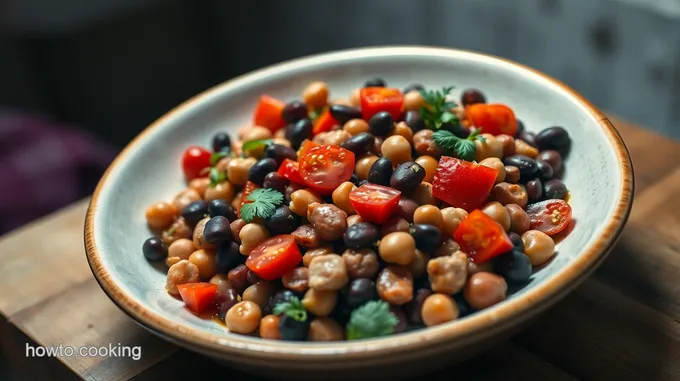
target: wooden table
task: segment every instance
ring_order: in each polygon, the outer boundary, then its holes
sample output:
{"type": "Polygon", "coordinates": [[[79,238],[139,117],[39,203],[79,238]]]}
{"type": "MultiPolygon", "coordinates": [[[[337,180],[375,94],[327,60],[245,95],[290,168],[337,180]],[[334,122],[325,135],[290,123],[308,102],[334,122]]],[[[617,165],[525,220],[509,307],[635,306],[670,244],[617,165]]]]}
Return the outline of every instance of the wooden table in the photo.
{"type": "MultiPolygon", "coordinates": [[[[593,380],[680,380],[680,144],[612,117],[632,155],[636,179],[634,207],[627,226],[611,256],[593,276],[568,297],[551,309],[534,325],[513,339],[466,363],[432,375],[429,379],[548,380],[588,379],[593,380]]],[[[0,311],[8,320],[9,324],[0,323],[0,338],[2,349],[22,379],[151,380],[196,376],[200,372],[207,372],[216,379],[255,381],[253,377],[219,367],[211,361],[167,343],[141,328],[110,301],[93,278],[85,258],[82,233],[87,199],[0,238],[0,311]],[[31,345],[84,347],[116,345],[142,346],[142,357],[137,361],[128,357],[55,357],[33,358],[25,356],[27,342],[31,345]]]]}

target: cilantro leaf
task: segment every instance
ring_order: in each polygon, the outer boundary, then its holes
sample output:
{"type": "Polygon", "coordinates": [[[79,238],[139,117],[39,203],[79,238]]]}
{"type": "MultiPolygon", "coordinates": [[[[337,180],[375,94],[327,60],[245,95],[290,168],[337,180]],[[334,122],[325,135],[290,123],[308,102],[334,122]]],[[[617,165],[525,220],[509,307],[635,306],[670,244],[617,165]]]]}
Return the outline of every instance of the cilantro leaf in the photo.
{"type": "Polygon", "coordinates": [[[433,133],[432,137],[435,144],[448,154],[452,154],[461,159],[468,161],[474,160],[476,152],[476,145],[472,140],[462,139],[456,136],[451,132],[447,130],[440,130],[433,133]]]}
{"type": "Polygon", "coordinates": [[[352,340],[377,337],[389,335],[393,333],[398,323],[398,319],[389,309],[389,304],[381,300],[374,300],[366,303],[352,311],[351,317],[347,326],[347,339],[352,340]]]}
{"type": "Polygon", "coordinates": [[[217,168],[214,167],[210,168],[209,181],[210,179],[209,187],[215,187],[217,184],[226,180],[226,174],[227,173],[219,171],[217,168]]]}
{"type": "Polygon", "coordinates": [[[285,315],[297,321],[302,322],[307,321],[307,312],[298,297],[294,296],[290,296],[284,301],[279,303],[274,307],[272,311],[274,315],[285,315]]]}
{"type": "Polygon", "coordinates": [[[475,159],[476,149],[474,142],[467,140],[461,140],[455,145],[455,150],[458,158],[468,161],[472,161],[475,159]]]}
{"type": "Polygon", "coordinates": [[[274,214],[276,206],[278,206],[282,204],[284,200],[284,195],[276,190],[269,188],[258,188],[248,195],[247,200],[252,202],[244,204],[241,208],[241,217],[247,223],[252,221],[257,217],[264,219],[270,218],[274,214]]]}
{"type": "Polygon", "coordinates": [[[459,121],[456,115],[450,111],[458,105],[449,99],[450,93],[454,88],[452,85],[435,91],[429,90],[421,90],[420,93],[427,104],[427,107],[421,107],[420,111],[421,117],[428,128],[435,130],[439,130],[443,124],[451,124],[458,125],[459,121]]]}
{"type": "Polygon", "coordinates": [[[211,155],[210,160],[210,166],[214,166],[223,158],[228,156],[228,152],[224,151],[219,151],[221,152],[216,152],[211,155]]]}
{"type": "Polygon", "coordinates": [[[273,143],[273,139],[261,139],[257,140],[254,140],[246,142],[242,145],[242,151],[244,152],[252,150],[260,147],[261,146],[265,146],[273,143]]]}

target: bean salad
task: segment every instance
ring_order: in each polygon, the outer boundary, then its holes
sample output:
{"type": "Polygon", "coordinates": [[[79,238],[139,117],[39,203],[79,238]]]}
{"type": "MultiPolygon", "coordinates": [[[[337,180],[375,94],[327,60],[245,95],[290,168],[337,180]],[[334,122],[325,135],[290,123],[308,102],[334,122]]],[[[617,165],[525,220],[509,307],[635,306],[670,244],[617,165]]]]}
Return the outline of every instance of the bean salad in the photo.
{"type": "Polygon", "coordinates": [[[572,218],[568,189],[561,179],[572,141],[566,129],[555,125],[534,133],[527,130],[509,105],[487,101],[487,96],[478,89],[466,89],[459,98],[451,96],[452,87],[429,89],[418,83],[402,89],[389,87],[384,79],[374,77],[352,92],[347,100],[331,98],[328,84],[317,80],[304,88],[299,99],[288,102],[263,94],[253,110],[252,124],[239,129],[237,136],[218,131],[208,146],[188,145],[180,161],[187,186],[171,200],[155,202],[146,209],[145,217],[152,234],[141,246],[146,259],[167,264],[166,291],[198,316],[218,319],[231,332],[274,340],[309,341],[337,341],[379,337],[450,322],[505,301],[509,288],[527,285],[536,267],[546,264],[555,254],[555,240],[568,233],[572,218]]]}

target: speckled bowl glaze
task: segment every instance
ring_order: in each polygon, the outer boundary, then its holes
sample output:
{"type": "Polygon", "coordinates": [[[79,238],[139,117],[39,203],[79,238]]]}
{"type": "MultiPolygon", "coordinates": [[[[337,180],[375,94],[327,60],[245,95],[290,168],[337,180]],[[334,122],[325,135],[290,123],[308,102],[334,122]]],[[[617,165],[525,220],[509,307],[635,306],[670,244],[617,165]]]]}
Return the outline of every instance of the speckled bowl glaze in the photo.
{"type": "Polygon", "coordinates": [[[342,51],[308,57],[278,64],[223,83],[185,102],[151,125],[124,149],[102,178],[92,198],[85,225],[85,242],[88,260],[94,275],[107,295],[124,311],[142,326],[176,344],[215,358],[247,371],[271,377],[298,378],[303,376],[346,379],[381,376],[400,378],[421,374],[466,358],[507,337],[569,292],[595,269],[609,253],[629,215],[634,187],[631,162],[626,147],[614,127],[593,105],[563,84],[530,68],[502,59],[460,50],[420,47],[381,47],[342,51]],[[180,156],[188,144],[209,144],[212,135],[220,129],[235,133],[239,127],[249,123],[258,96],[264,93],[286,100],[299,98],[304,85],[316,79],[329,83],[332,97],[347,97],[351,91],[372,76],[383,77],[391,86],[400,87],[417,81],[429,87],[455,86],[458,91],[471,87],[482,89],[490,102],[502,102],[510,105],[529,130],[537,131],[551,125],[564,125],[573,139],[572,151],[566,163],[565,182],[570,189],[575,223],[569,235],[558,244],[556,257],[535,272],[529,284],[513,292],[506,300],[492,307],[456,321],[430,328],[378,339],[323,343],[272,341],[230,333],[212,321],[202,320],[184,309],[181,302],[164,292],[165,272],[146,261],[141,251],[142,242],[151,235],[144,220],[144,209],[156,200],[168,200],[185,187],[180,166],[180,156]]]}

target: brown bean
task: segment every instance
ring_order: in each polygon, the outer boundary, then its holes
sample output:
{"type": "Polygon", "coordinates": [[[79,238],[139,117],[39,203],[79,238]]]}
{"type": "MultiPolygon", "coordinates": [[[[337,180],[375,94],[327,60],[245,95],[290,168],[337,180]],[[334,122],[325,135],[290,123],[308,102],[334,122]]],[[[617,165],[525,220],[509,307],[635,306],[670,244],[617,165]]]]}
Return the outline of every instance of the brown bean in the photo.
{"type": "Polygon", "coordinates": [[[229,309],[225,317],[225,322],[228,329],[232,332],[244,334],[249,334],[255,332],[260,324],[262,313],[261,308],[255,303],[251,301],[243,301],[239,302],[229,309]]]}
{"type": "Polygon", "coordinates": [[[503,181],[510,183],[515,184],[519,181],[520,177],[520,173],[518,168],[514,166],[506,166],[505,169],[505,180],[503,181]]]}
{"type": "Polygon", "coordinates": [[[176,212],[177,213],[181,212],[186,206],[193,202],[201,199],[200,193],[193,189],[189,188],[177,194],[174,198],[172,204],[175,208],[176,212]]]}
{"type": "Polygon", "coordinates": [[[432,183],[438,166],[438,160],[431,156],[426,155],[420,156],[414,161],[422,166],[425,170],[426,174],[422,182],[432,183]]]}
{"type": "Polygon", "coordinates": [[[432,290],[439,293],[443,293],[451,295],[458,293],[465,285],[467,278],[468,260],[466,254],[461,251],[457,251],[454,255],[438,257],[430,260],[427,264],[427,271],[432,290]]]}
{"type": "Polygon", "coordinates": [[[503,148],[503,157],[511,156],[515,154],[515,141],[514,137],[505,134],[501,134],[496,136],[497,140],[499,140],[500,141],[503,148]]]}
{"type": "Polygon", "coordinates": [[[217,272],[217,264],[215,252],[211,250],[207,249],[200,249],[195,251],[190,255],[189,260],[191,262],[197,266],[199,270],[199,275],[201,279],[207,279],[213,277],[217,272]]]}
{"type": "Polygon", "coordinates": [[[290,197],[291,199],[289,206],[290,211],[300,216],[307,217],[308,208],[310,204],[315,203],[319,203],[322,201],[319,195],[307,189],[303,189],[293,192],[290,197]]]}
{"type": "Polygon", "coordinates": [[[412,222],[415,211],[419,206],[416,202],[408,198],[402,196],[399,201],[397,209],[394,214],[394,216],[400,217],[408,221],[408,222],[412,222]]]}
{"type": "Polygon", "coordinates": [[[381,150],[382,156],[390,160],[393,166],[409,161],[411,161],[411,146],[407,139],[400,135],[393,135],[384,140],[381,146],[381,150]]]}
{"type": "Polygon", "coordinates": [[[179,217],[179,218],[175,220],[169,228],[163,231],[162,236],[162,240],[166,245],[170,245],[177,240],[184,238],[188,239],[192,238],[193,231],[186,221],[183,217],[179,217]]]}
{"type": "Polygon", "coordinates": [[[459,310],[456,303],[450,296],[437,293],[429,296],[425,299],[422,305],[421,316],[423,323],[427,326],[432,326],[442,324],[457,319],[459,315],[459,310]]]}
{"type": "Polygon", "coordinates": [[[245,265],[241,264],[234,268],[229,271],[227,275],[229,281],[236,292],[240,295],[248,286],[248,276],[249,270],[245,265]]]}
{"type": "Polygon", "coordinates": [[[334,253],[334,248],[330,245],[326,245],[318,247],[308,250],[303,256],[303,265],[308,268],[312,260],[317,256],[334,253]]]}
{"type": "Polygon", "coordinates": [[[333,290],[325,290],[321,291],[310,288],[305,294],[301,302],[305,309],[315,315],[315,316],[324,317],[328,316],[334,308],[337,302],[337,291],[333,290]]]}
{"type": "Polygon", "coordinates": [[[367,122],[362,119],[351,119],[344,124],[343,129],[347,132],[352,136],[357,135],[361,133],[369,132],[369,126],[367,122]]]}
{"type": "Polygon", "coordinates": [[[307,218],[314,227],[317,234],[322,240],[329,241],[339,240],[347,229],[347,213],[333,204],[313,203],[308,206],[307,218]]]}
{"type": "Polygon", "coordinates": [[[415,133],[413,139],[413,146],[417,153],[422,156],[425,155],[430,156],[434,158],[439,158],[442,154],[441,148],[435,144],[432,137],[433,131],[429,129],[425,129],[415,133]]]}
{"type": "Polygon", "coordinates": [[[245,220],[239,218],[235,220],[230,223],[230,227],[232,234],[233,241],[239,244],[241,243],[240,236],[240,232],[241,230],[246,224],[245,220]]]}
{"type": "Polygon", "coordinates": [[[495,182],[496,184],[504,181],[506,176],[505,166],[504,165],[499,158],[493,157],[491,158],[487,158],[483,160],[478,164],[480,164],[493,169],[497,171],[497,174],[495,182]]]}
{"type": "Polygon", "coordinates": [[[327,83],[320,81],[316,81],[311,83],[303,90],[302,97],[304,103],[308,106],[312,108],[320,108],[326,106],[328,101],[329,91],[329,87],[327,83]]]}
{"type": "Polygon", "coordinates": [[[395,124],[395,126],[391,134],[394,135],[398,135],[403,137],[410,143],[408,144],[412,144],[413,138],[413,134],[414,134],[412,130],[406,123],[402,121],[395,124]]]}
{"type": "Polygon", "coordinates": [[[274,292],[275,288],[273,283],[265,281],[260,281],[256,283],[251,285],[245,289],[242,296],[242,300],[251,301],[257,304],[261,309],[266,307],[270,297],[274,292]]]}
{"type": "Polygon", "coordinates": [[[317,342],[322,341],[340,341],[344,339],[344,335],[343,328],[334,319],[322,317],[316,317],[310,324],[308,335],[308,340],[317,342]]]}
{"type": "Polygon", "coordinates": [[[525,189],[521,186],[517,184],[510,184],[505,181],[494,186],[490,194],[490,200],[499,202],[501,205],[516,204],[523,208],[528,204],[528,195],[525,189]]]}
{"type": "Polygon", "coordinates": [[[420,250],[416,249],[415,254],[413,261],[409,265],[409,269],[413,277],[417,278],[425,274],[427,270],[428,261],[430,261],[430,256],[426,253],[425,253],[420,250]]]}
{"type": "Polygon", "coordinates": [[[529,258],[532,266],[538,266],[545,263],[552,258],[555,252],[555,244],[552,238],[543,232],[536,230],[529,230],[521,235],[524,246],[524,252],[529,258]]]}
{"type": "Polygon", "coordinates": [[[506,209],[503,205],[496,201],[493,201],[488,203],[483,207],[482,211],[487,215],[497,222],[502,226],[504,230],[508,231],[510,229],[511,221],[510,215],[506,209]]]}
{"type": "Polygon", "coordinates": [[[375,252],[370,249],[348,249],[341,255],[346,265],[348,275],[350,279],[361,278],[372,278],[378,273],[379,267],[379,261],[375,252]]]}
{"type": "Polygon", "coordinates": [[[528,143],[521,139],[516,139],[515,142],[515,154],[520,155],[522,155],[533,158],[537,156],[539,152],[537,148],[530,145],[528,143]]]}
{"type": "Polygon", "coordinates": [[[374,155],[367,155],[357,159],[354,171],[357,176],[361,180],[366,180],[371,167],[378,159],[378,156],[374,155]]]}
{"type": "Polygon", "coordinates": [[[404,219],[399,217],[394,217],[389,219],[381,225],[381,238],[391,233],[396,232],[409,232],[410,226],[408,222],[404,219]]]}
{"type": "Polygon", "coordinates": [[[413,299],[413,278],[409,269],[405,267],[393,265],[389,265],[379,273],[376,282],[376,288],[381,299],[393,305],[402,305],[407,303],[413,299]]]}
{"type": "Polygon", "coordinates": [[[182,284],[198,282],[200,279],[198,267],[188,260],[180,260],[180,261],[171,266],[168,271],[165,288],[168,293],[175,295],[179,295],[177,286],[182,284]]]}
{"type": "Polygon", "coordinates": [[[438,206],[440,202],[433,194],[432,188],[432,184],[427,182],[421,182],[412,193],[411,197],[414,201],[420,205],[427,205],[438,206]]]}
{"type": "Polygon", "coordinates": [[[295,240],[297,245],[307,248],[315,248],[325,243],[319,236],[314,228],[311,224],[300,225],[295,231],[291,233],[295,240]]]}
{"type": "Polygon", "coordinates": [[[293,291],[297,293],[302,293],[308,290],[309,284],[309,275],[308,268],[304,267],[298,267],[283,274],[281,280],[284,287],[293,291]]]}
{"type": "Polygon", "coordinates": [[[145,212],[145,215],[148,225],[151,229],[160,230],[170,226],[173,222],[178,213],[177,209],[171,204],[164,202],[158,202],[148,207],[145,212]]]}
{"type": "Polygon", "coordinates": [[[335,205],[349,215],[357,213],[349,200],[349,194],[354,190],[358,188],[351,182],[348,181],[341,184],[333,191],[332,196],[332,200],[335,205]]]}
{"type": "Polygon", "coordinates": [[[195,227],[193,231],[193,240],[194,246],[198,249],[211,249],[215,248],[215,245],[208,243],[204,238],[204,231],[205,225],[210,219],[209,217],[205,217],[198,222],[195,227]]]}
{"type": "Polygon", "coordinates": [[[488,261],[481,263],[476,263],[472,261],[468,261],[468,276],[471,276],[479,272],[493,272],[494,270],[493,261],[488,261]]]}
{"type": "Polygon", "coordinates": [[[439,247],[435,253],[435,257],[439,257],[448,256],[452,255],[457,252],[460,248],[459,244],[453,239],[449,237],[445,239],[441,246],[439,247]]]}
{"type": "Polygon", "coordinates": [[[266,339],[275,340],[279,340],[281,339],[279,327],[280,320],[281,318],[275,315],[267,315],[261,319],[260,323],[259,328],[260,337],[266,339]]]}
{"type": "Polygon", "coordinates": [[[505,207],[510,217],[510,231],[521,235],[525,232],[530,229],[530,219],[526,212],[519,205],[513,204],[509,204],[504,206],[505,207]]]}
{"type": "Polygon", "coordinates": [[[468,215],[467,211],[461,208],[448,207],[441,210],[442,218],[442,232],[445,236],[452,237],[460,224],[468,215]]]}
{"type": "Polygon", "coordinates": [[[338,290],[345,286],[349,281],[346,267],[344,259],[339,255],[333,253],[317,256],[313,258],[309,266],[309,287],[319,291],[338,290]]]}
{"type": "Polygon", "coordinates": [[[409,265],[414,260],[416,247],[414,238],[409,233],[403,232],[395,232],[387,235],[381,239],[378,247],[378,251],[381,258],[387,262],[405,266],[409,265]]]}
{"type": "Polygon", "coordinates": [[[232,288],[231,282],[228,279],[228,275],[226,274],[215,274],[210,280],[209,282],[218,286],[218,292],[224,293],[228,290],[232,288]]]}
{"type": "Polygon", "coordinates": [[[478,272],[470,277],[463,291],[463,295],[466,301],[474,308],[478,310],[485,309],[502,301],[506,298],[507,284],[504,278],[495,274],[487,272],[478,272]]]}
{"type": "Polygon", "coordinates": [[[205,192],[205,200],[210,201],[218,199],[225,200],[226,202],[230,202],[234,199],[235,193],[235,188],[229,181],[223,181],[218,183],[213,186],[207,188],[205,192]]]}
{"type": "Polygon", "coordinates": [[[426,224],[433,225],[441,229],[443,222],[443,217],[441,211],[437,206],[429,205],[422,205],[415,210],[413,220],[414,224],[426,224]]]}

